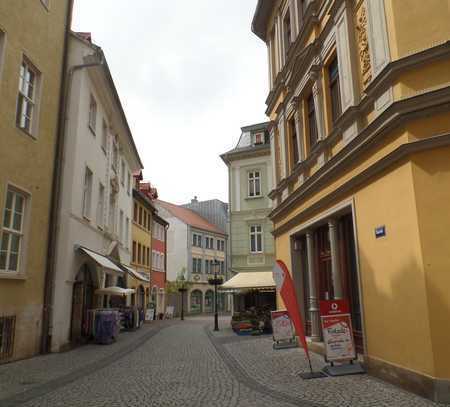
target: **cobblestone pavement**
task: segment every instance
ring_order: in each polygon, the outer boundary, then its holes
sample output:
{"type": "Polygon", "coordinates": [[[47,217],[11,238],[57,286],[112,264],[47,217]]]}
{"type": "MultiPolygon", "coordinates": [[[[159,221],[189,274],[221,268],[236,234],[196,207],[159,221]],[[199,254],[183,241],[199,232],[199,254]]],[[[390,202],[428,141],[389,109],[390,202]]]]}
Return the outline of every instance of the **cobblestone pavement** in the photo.
{"type": "MultiPolygon", "coordinates": [[[[139,331],[120,335],[120,340],[112,346],[89,345],[66,353],[40,357],[7,365],[0,366],[0,407],[54,407],[183,406],[277,407],[300,406],[435,406],[437,405],[364,375],[306,381],[301,380],[297,373],[306,368],[301,349],[273,351],[271,337],[237,337],[228,329],[223,329],[218,333],[211,333],[210,319],[194,318],[181,322],[165,321],[146,326],[139,331]]],[[[318,369],[322,363],[319,357],[314,357],[314,364],[318,369]]],[[[222,326],[228,326],[228,320],[221,320],[222,326]]]]}

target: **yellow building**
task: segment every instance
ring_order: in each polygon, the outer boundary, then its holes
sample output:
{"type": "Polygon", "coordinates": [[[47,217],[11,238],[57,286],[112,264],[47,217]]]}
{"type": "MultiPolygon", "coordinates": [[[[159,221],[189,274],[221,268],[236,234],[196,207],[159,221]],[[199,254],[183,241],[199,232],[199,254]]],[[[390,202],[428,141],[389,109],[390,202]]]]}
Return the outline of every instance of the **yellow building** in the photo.
{"type": "Polygon", "coordinates": [[[134,277],[130,274],[128,275],[127,288],[135,288],[136,292],[132,298],[132,305],[136,305],[140,308],[146,309],[149,302],[150,290],[150,281],[152,262],[152,234],[153,214],[155,209],[150,200],[141,190],[139,186],[143,176],[139,173],[139,175],[135,175],[135,187],[133,190],[133,211],[132,234],[132,259],[131,266],[138,273],[134,277]]]}
{"type": "Polygon", "coordinates": [[[58,133],[58,114],[62,97],[62,76],[67,38],[67,30],[70,25],[72,2],[68,0],[50,2],[46,0],[36,1],[18,0],[0,2],[0,204],[1,215],[0,234],[0,363],[31,356],[39,352],[42,337],[43,317],[47,309],[45,302],[45,284],[53,174],[58,133]]]}
{"type": "Polygon", "coordinates": [[[450,259],[448,255],[450,223],[448,204],[450,197],[450,10],[447,0],[259,0],[251,28],[268,46],[270,88],[266,112],[271,120],[271,146],[275,184],[270,194],[274,204],[270,217],[273,222],[277,258],[284,260],[292,271],[301,302],[308,334],[314,342],[321,340],[317,306],[321,299],[347,298],[350,302],[356,343],[370,372],[434,400],[450,401],[450,259]]]}

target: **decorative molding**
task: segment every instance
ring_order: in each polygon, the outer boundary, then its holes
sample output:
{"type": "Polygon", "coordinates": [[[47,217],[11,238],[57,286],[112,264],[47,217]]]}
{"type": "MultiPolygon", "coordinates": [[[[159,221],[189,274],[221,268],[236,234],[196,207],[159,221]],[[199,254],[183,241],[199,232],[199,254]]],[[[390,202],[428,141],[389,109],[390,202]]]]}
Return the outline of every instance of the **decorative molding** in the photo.
{"type": "MultiPolygon", "coordinates": [[[[399,147],[348,181],[295,216],[288,221],[272,231],[273,236],[278,236],[292,229],[313,214],[325,208],[334,202],[358,187],[365,184],[369,179],[379,174],[397,162],[412,154],[425,151],[436,148],[450,146],[450,132],[442,135],[436,136],[421,140],[404,144],[399,147]]],[[[269,218],[274,220],[273,211],[269,218]]]]}
{"type": "MultiPolygon", "coordinates": [[[[292,193],[287,200],[277,207],[270,215],[272,220],[281,216],[289,207],[299,200],[305,199],[324,185],[330,181],[331,177],[335,177],[352,164],[357,157],[375,144],[374,139],[378,142],[384,138],[382,136],[406,121],[441,111],[446,111],[450,110],[450,87],[446,87],[441,89],[411,97],[394,103],[381,114],[363,130],[338,153],[329,160],[325,165],[306,180],[304,184],[292,193]]],[[[270,195],[276,197],[284,190],[284,185],[279,185],[274,192],[272,191],[270,195]]],[[[314,157],[309,157],[302,163],[302,167],[308,167],[312,164],[314,157]]]]}
{"type": "Polygon", "coordinates": [[[367,30],[367,13],[365,4],[362,4],[357,13],[356,19],[357,23],[356,24],[357,40],[359,55],[360,67],[362,78],[363,87],[366,88],[372,79],[372,70],[370,54],[369,47],[369,42],[367,30]]]}

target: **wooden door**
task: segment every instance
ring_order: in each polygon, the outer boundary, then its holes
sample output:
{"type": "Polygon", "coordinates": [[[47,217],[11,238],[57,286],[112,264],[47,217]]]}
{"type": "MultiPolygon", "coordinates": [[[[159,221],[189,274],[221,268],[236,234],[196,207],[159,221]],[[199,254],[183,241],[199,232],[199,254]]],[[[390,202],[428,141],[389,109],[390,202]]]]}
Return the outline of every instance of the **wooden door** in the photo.
{"type": "Polygon", "coordinates": [[[72,306],[71,329],[71,340],[76,342],[80,340],[82,336],[82,332],[84,300],[84,285],[82,281],[78,281],[74,283],[73,289],[72,306]]]}

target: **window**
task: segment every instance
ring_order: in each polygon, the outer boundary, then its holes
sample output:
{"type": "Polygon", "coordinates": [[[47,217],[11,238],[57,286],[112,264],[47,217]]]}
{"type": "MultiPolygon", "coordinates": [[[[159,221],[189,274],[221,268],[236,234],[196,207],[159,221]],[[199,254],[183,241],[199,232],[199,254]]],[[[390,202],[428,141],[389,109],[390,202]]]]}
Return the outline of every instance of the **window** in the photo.
{"type": "Polygon", "coordinates": [[[113,144],[113,148],[112,167],[113,169],[116,174],[118,169],[119,155],[118,139],[117,135],[114,139],[113,144]]]}
{"type": "Polygon", "coordinates": [[[0,318],[0,361],[10,358],[13,354],[14,344],[14,339],[16,316],[4,316],[0,318]]]}
{"type": "Polygon", "coordinates": [[[257,133],[253,135],[253,144],[256,145],[264,144],[264,133],[257,133]]]}
{"type": "Polygon", "coordinates": [[[149,212],[148,214],[147,223],[147,227],[150,232],[151,229],[151,216],[149,212]]]}
{"type": "Polygon", "coordinates": [[[223,252],[225,251],[225,242],[226,241],[222,240],[220,242],[220,248],[219,250],[223,252]]]}
{"type": "Polygon", "coordinates": [[[99,193],[97,207],[97,216],[96,214],[97,220],[97,224],[100,229],[104,226],[104,221],[103,217],[104,213],[105,197],[105,187],[101,184],[103,183],[99,183],[99,193]]]}
{"type": "Polygon", "coordinates": [[[125,226],[125,248],[129,249],[129,232],[130,224],[130,220],[127,216],[125,226]]]}
{"type": "Polygon", "coordinates": [[[196,274],[200,274],[202,271],[202,260],[198,258],[193,258],[193,267],[192,272],[196,274]]]}
{"type": "Polygon", "coordinates": [[[341,113],[341,106],[340,91],[339,76],[338,61],[336,56],[328,67],[329,83],[329,87],[331,103],[332,118],[333,124],[340,117],[341,113]]]}
{"type": "Polygon", "coordinates": [[[36,116],[37,86],[39,75],[36,69],[31,66],[27,61],[23,61],[20,68],[20,73],[19,88],[16,117],[16,125],[21,129],[31,135],[33,134],[34,120],[36,116]]]}
{"type": "Polygon", "coordinates": [[[299,159],[299,147],[295,121],[296,120],[292,119],[288,121],[289,134],[291,142],[290,145],[291,150],[292,168],[298,163],[299,159]]]}
{"type": "Polygon", "coordinates": [[[138,264],[141,264],[142,258],[142,253],[141,255],[142,247],[140,243],[138,243],[138,251],[137,260],[138,264]]]}
{"type": "Polygon", "coordinates": [[[263,251],[262,244],[262,226],[260,225],[253,225],[251,226],[250,227],[250,249],[251,253],[260,253],[263,251]]]}
{"type": "Polygon", "coordinates": [[[205,237],[205,248],[208,249],[214,249],[214,239],[210,237],[205,237]]]}
{"type": "Polygon", "coordinates": [[[95,136],[96,130],[97,108],[97,104],[95,99],[92,94],[90,97],[89,114],[89,120],[88,124],[90,129],[93,133],[95,136]]]}
{"type": "Polygon", "coordinates": [[[149,266],[150,266],[150,250],[147,246],[146,250],[147,256],[147,260],[146,265],[149,266]]]}
{"type": "Polygon", "coordinates": [[[224,274],[225,269],[224,266],[224,261],[220,261],[220,273],[223,274],[224,274]]]}
{"type": "Polygon", "coordinates": [[[110,233],[114,233],[115,231],[116,219],[115,221],[116,213],[116,197],[115,195],[112,191],[110,194],[109,217],[109,229],[110,233]]]}
{"type": "Polygon", "coordinates": [[[124,241],[124,212],[121,210],[120,209],[119,216],[119,240],[123,245],[124,241]]]}
{"type": "Polygon", "coordinates": [[[48,9],[49,8],[49,4],[50,0],[41,0],[41,2],[44,6],[45,7],[48,9]]]}
{"type": "Polygon", "coordinates": [[[104,153],[106,154],[107,150],[107,146],[108,130],[108,126],[105,120],[103,120],[102,127],[102,137],[101,146],[104,153]]]}
{"type": "Polygon", "coordinates": [[[86,166],[85,173],[83,192],[83,201],[82,214],[84,218],[90,219],[91,213],[91,204],[92,190],[93,174],[91,170],[87,167],[86,166]]]}
{"type": "Polygon", "coordinates": [[[193,233],[193,246],[198,247],[202,247],[202,239],[201,235],[193,233]]]}
{"type": "Polygon", "coordinates": [[[212,267],[210,267],[210,265],[211,261],[207,259],[205,261],[205,272],[206,274],[210,274],[212,271],[212,267]]]}
{"type": "Polygon", "coordinates": [[[288,10],[285,17],[284,16],[283,24],[284,44],[284,48],[285,56],[287,56],[291,43],[291,37],[292,33],[290,16],[290,11],[288,8],[288,10]]]}
{"type": "Polygon", "coordinates": [[[314,99],[313,95],[311,94],[308,99],[307,102],[307,107],[308,111],[307,114],[308,118],[309,136],[309,146],[310,150],[317,144],[318,138],[316,118],[315,110],[314,99]]]}
{"type": "Polygon", "coordinates": [[[8,189],[3,217],[3,225],[0,249],[0,271],[7,272],[19,272],[20,263],[20,258],[21,248],[23,244],[23,236],[26,196],[12,189],[8,189]]]}
{"type": "Polygon", "coordinates": [[[139,225],[142,225],[143,221],[143,209],[140,205],[139,207],[139,219],[138,221],[139,225]]]}
{"type": "Polygon", "coordinates": [[[253,171],[248,173],[248,196],[251,197],[261,196],[260,176],[260,172],[258,171],[253,171]]]}
{"type": "Polygon", "coordinates": [[[134,203],[133,219],[135,223],[136,221],[137,223],[138,217],[138,205],[135,201],[134,203]]]}
{"type": "Polygon", "coordinates": [[[125,167],[125,163],[123,159],[121,161],[121,182],[122,186],[125,186],[125,174],[126,176],[125,171],[126,173],[125,167]]]}
{"type": "Polygon", "coordinates": [[[131,175],[129,171],[128,170],[127,177],[127,192],[129,196],[131,193],[131,175]]]}
{"type": "Polygon", "coordinates": [[[132,244],[132,260],[135,264],[137,260],[137,245],[136,241],[133,241],[132,244]]]}

